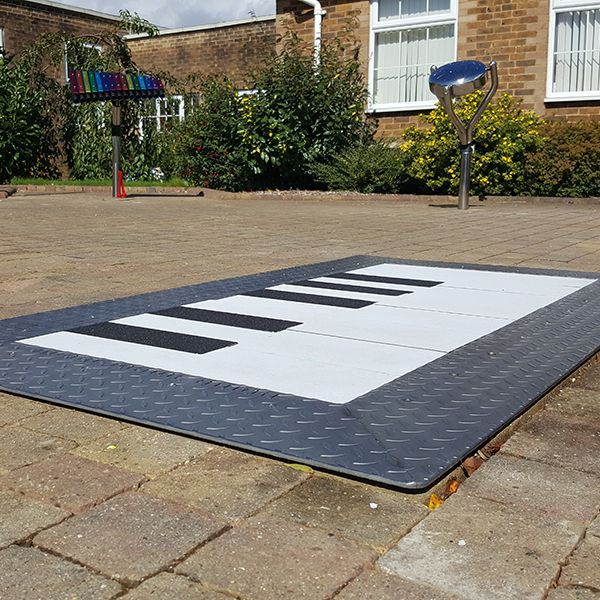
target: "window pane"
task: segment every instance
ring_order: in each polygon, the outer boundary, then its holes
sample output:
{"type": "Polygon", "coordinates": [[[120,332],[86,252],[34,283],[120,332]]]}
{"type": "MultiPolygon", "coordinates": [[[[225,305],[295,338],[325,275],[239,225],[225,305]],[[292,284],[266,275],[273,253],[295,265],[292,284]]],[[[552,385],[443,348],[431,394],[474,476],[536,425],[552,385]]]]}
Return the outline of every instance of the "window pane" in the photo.
{"type": "Polygon", "coordinates": [[[434,99],[429,90],[428,81],[431,66],[450,62],[455,59],[454,25],[443,25],[376,34],[375,51],[375,63],[374,100],[375,104],[385,104],[429,101],[434,99]]]}
{"type": "Polygon", "coordinates": [[[557,93],[564,92],[581,92],[600,91],[600,9],[557,13],[556,18],[553,91],[557,93]]]}
{"type": "Polygon", "coordinates": [[[433,14],[446,13],[450,13],[450,0],[379,0],[379,21],[384,21],[394,19],[402,19],[428,15],[433,14]]]}

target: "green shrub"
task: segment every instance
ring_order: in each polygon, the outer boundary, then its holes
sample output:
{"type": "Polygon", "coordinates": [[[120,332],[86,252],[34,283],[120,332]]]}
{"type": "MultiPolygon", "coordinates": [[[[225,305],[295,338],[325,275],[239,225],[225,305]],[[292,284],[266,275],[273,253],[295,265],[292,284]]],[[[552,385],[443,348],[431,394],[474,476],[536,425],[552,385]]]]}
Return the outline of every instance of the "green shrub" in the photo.
{"type": "Polygon", "coordinates": [[[42,174],[46,176],[55,174],[54,162],[55,140],[52,114],[46,99],[47,88],[53,88],[53,82],[41,74],[34,76],[26,64],[15,63],[0,53],[0,184],[9,182],[16,175],[42,174]]]}
{"type": "MultiPolygon", "coordinates": [[[[475,130],[474,138],[475,148],[472,164],[471,192],[480,194],[501,195],[518,195],[527,194],[531,183],[525,174],[524,167],[527,157],[541,148],[544,139],[541,131],[543,120],[533,112],[522,109],[520,101],[505,93],[487,108],[475,130]]],[[[443,108],[439,105],[421,120],[429,127],[410,127],[404,133],[404,142],[400,147],[406,152],[409,162],[408,173],[420,185],[421,191],[446,194],[458,192],[460,165],[460,154],[456,132],[443,108]]],[[[484,92],[477,92],[457,100],[456,111],[463,121],[470,119],[474,114],[484,92]]]]}
{"type": "Polygon", "coordinates": [[[583,122],[569,123],[550,123],[543,129],[544,143],[539,149],[528,156],[525,166],[525,176],[529,183],[529,194],[539,196],[576,197],[600,197],[600,122],[583,122]]]}
{"type": "Polygon", "coordinates": [[[313,165],[313,172],[317,181],[322,182],[329,190],[340,190],[355,191],[363,193],[402,193],[410,190],[410,184],[408,180],[406,158],[402,150],[381,141],[348,149],[337,156],[333,162],[323,164],[317,163],[313,165]]]}
{"type": "MultiPolygon", "coordinates": [[[[137,72],[130,50],[122,35],[123,31],[153,35],[157,29],[137,16],[121,10],[121,22],[111,30],[106,30],[93,35],[79,37],[63,32],[43,35],[30,46],[12,64],[0,55],[0,180],[7,180],[14,176],[52,177],[57,175],[60,167],[67,165],[73,176],[81,178],[103,178],[111,175],[111,148],[110,103],[74,106],[67,89],[46,74],[61,71],[66,52],[69,64],[85,69],[124,70],[128,72],[137,72]],[[89,45],[102,46],[102,53],[89,45]]],[[[155,135],[140,136],[138,125],[142,108],[134,103],[125,103],[124,108],[124,134],[123,145],[124,165],[135,178],[148,178],[159,159],[165,152],[155,135]]]]}
{"type": "Polygon", "coordinates": [[[181,157],[180,174],[196,184],[232,190],[272,187],[311,187],[315,184],[310,165],[332,160],[338,153],[371,137],[373,129],[365,122],[363,108],[367,93],[357,60],[346,58],[338,47],[324,49],[320,69],[315,69],[313,57],[307,54],[296,44],[292,44],[255,75],[256,94],[240,96],[230,82],[214,78],[204,81],[200,90],[200,101],[194,113],[177,132],[177,155],[181,157]]]}

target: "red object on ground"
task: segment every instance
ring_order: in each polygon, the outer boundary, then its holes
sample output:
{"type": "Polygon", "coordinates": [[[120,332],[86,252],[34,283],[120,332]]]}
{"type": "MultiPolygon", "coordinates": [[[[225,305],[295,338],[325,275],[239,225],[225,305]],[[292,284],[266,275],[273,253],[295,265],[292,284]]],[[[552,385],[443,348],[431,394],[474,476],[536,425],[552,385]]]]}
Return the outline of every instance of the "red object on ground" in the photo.
{"type": "Polygon", "coordinates": [[[118,175],[117,198],[126,198],[127,196],[124,184],[123,175],[122,171],[118,171],[118,175]]]}

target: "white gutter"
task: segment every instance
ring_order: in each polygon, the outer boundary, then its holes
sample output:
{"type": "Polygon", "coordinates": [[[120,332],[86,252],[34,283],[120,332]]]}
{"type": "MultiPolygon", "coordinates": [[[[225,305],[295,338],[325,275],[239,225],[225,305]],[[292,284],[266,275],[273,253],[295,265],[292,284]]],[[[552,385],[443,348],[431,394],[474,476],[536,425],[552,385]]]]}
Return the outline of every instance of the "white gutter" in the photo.
{"type": "Polygon", "coordinates": [[[303,3],[313,7],[314,17],[314,45],[315,63],[318,67],[319,63],[320,65],[322,41],[322,21],[327,12],[323,9],[319,0],[299,0],[303,3]]]}

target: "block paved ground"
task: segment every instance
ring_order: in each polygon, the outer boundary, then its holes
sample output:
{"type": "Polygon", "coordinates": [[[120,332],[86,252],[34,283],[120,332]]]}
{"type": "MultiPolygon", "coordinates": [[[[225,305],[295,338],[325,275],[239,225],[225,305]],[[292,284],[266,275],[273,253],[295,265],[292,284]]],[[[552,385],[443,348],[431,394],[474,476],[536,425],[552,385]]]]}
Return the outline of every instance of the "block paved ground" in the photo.
{"type": "MultiPolygon", "coordinates": [[[[0,599],[153,598],[270,600],[283,598],[356,600],[524,598],[551,599],[600,598],[600,361],[595,359],[508,430],[501,440],[486,449],[495,454],[470,478],[462,481],[459,490],[434,512],[427,507],[429,494],[410,495],[322,473],[298,470],[280,462],[0,393],[0,599]]],[[[0,202],[0,318],[359,254],[405,258],[600,271],[600,209],[593,204],[506,202],[480,204],[465,213],[445,205],[447,200],[399,202],[360,197],[343,201],[315,196],[234,198],[212,192],[204,198],[138,197],[119,202],[98,194],[77,194],[15,196],[0,202]]]]}

